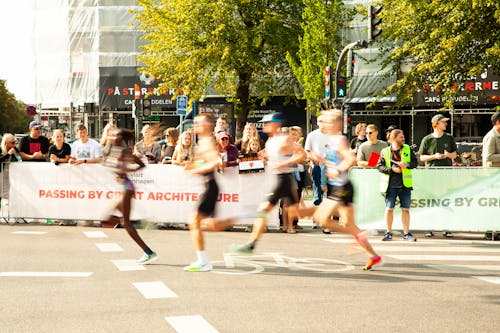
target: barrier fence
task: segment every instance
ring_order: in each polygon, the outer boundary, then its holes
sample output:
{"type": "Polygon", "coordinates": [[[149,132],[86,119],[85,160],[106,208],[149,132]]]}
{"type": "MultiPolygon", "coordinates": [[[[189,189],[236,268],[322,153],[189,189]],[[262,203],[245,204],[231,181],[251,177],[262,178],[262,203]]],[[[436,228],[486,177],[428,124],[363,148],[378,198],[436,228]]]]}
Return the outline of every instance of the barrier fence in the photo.
{"type": "MultiPolygon", "coordinates": [[[[9,203],[7,211],[4,206],[2,215],[11,218],[30,218],[84,220],[104,220],[121,195],[121,188],[110,171],[101,165],[88,164],[77,166],[67,164],[55,165],[51,163],[29,163],[11,163],[9,172],[10,188],[4,178],[5,171],[0,178],[2,190],[9,188],[9,203]]],[[[413,187],[411,207],[411,230],[485,231],[500,229],[498,214],[500,206],[500,168],[462,168],[418,168],[413,171],[413,187]]],[[[186,223],[193,211],[203,187],[202,179],[185,172],[182,167],[171,165],[148,165],[147,167],[130,175],[137,189],[132,208],[132,219],[145,219],[153,222],[186,223]]],[[[237,168],[226,168],[223,174],[216,174],[220,189],[217,216],[223,218],[255,211],[266,194],[272,189],[275,179],[269,172],[261,173],[239,174],[237,168]]],[[[350,176],[355,188],[356,222],[366,228],[385,229],[384,211],[385,207],[384,199],[379,190],[381,174],[374,168],[351,168],[350,176]]],[[[276,209],[268,218],[268,225],[275,228],[279,223],[276,209]]],[[[400,228],[400,210],[397,206],[395,210],[394,229],[400,228]]],[[[251,225],[254,220],[241,218],[236,224],[251,225]]]]}

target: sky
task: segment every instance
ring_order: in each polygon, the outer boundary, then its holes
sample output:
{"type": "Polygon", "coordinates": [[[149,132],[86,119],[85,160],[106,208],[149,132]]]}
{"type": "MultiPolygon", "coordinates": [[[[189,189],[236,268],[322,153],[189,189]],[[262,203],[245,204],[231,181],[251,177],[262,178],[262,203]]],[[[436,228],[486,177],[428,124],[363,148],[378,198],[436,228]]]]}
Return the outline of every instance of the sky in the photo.
{"type": "Polygon", "coordinates": [[[0,79],[7,81],[7,89],[14,94],[17,99],[27,103],[35,103],[35,99],[34,84],[32,79],[33,75],[32,27],[32,0],[17,0],[15,1],[2,1],[2,18],[0,21],[0,30],[2,33],[2,43],[0,49],[0,79]]]}

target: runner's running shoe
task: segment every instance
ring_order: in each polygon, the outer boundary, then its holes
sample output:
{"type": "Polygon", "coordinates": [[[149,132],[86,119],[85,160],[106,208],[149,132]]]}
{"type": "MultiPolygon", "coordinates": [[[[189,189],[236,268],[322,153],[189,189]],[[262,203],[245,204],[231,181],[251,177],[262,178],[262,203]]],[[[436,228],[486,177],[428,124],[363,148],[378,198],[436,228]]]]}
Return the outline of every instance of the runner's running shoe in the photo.
{"type": "Polygon", "coordinates": [[[374,270],[376,267],[381,266],[383,265],[383,261],[381,256],[378,255],[376,258],[372,258],[370,257],[367,263],[364,267],[363,269],[366,270],[374,270]]]}
{"type": "Polygon", "coordinates": [[[193,263],[188,266],[184,267],[185,272],[186,271],[193,272],[204,272],[212,270],[213,267],[211,263],[208,262],[204,264],[199,263],[198,261],[193,263]]]}
{"type": "Polygon", "coordinates": [[[405,234],[404,234],[402,238],[404,239],[402,240],[411,241],[416,241],[417,239],[409,232],[405,234]]]}
{"type": "Polygon", "coordinates": [[[254,247],[252,243],[247,243],[243,244],[233,244],[232,247],[231,246],[233,252],[246,253],[248,254],[253,253],[254,247]]]}
{"type": "Polygon", "coordinates": [[[383,237],[382,240],[383,241],[388,241],[392,240],[392,236],[393,236],[391,232],[386,232],[383,237]]]}
{"type": "Polygon", "coordinates": [[[146,265],[149,264],[158,259],[158,257],[156,253],[154,252],[150,255],[149,255],[145,253],[143,255],[140,259],[137,260],[137,263],[140,264],[146,265]]]}

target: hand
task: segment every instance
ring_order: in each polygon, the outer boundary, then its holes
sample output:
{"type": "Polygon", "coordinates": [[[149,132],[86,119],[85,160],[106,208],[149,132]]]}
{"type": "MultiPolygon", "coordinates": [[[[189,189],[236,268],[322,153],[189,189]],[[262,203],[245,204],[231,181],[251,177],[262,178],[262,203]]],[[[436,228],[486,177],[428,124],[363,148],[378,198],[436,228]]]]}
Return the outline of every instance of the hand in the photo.
{"type": "Polygon", "coordinates": [[[39,151],[34,153],[33,152],[32,158],[35,159],[43,159],[43,154],[39,151]]]}
{"type": "Polygon", "coordinates": [[[397,164],[401,167],[399,168],[407,168],[409,164],[406,162],[402,162],[404,161],[400,162],[397,164]]]}
{"type": "Polygon", "coordinates": [[[337,179],[339,177],[340,173],[338,169],[334,168],[327,168],[327,174],[328,178],[333,179],[337,179]]]}
{"type": "Polygon", "coordinates": [[[395,173],[401,173],[402,171],[400,166],[397,166],[395,165],[391,167],[392,171],[395,173]]]}
{"type": "Polygon", "coordinates": [[[15,155],[16,153],[16,152],[15,148],[11,148],[7,153],[10,155],[15,155]]]}
{"type": "Polygon", "coordinates": [[[445,158],[445,156],[440,153],[435,153],[434,155],[434,159],[439,160],[445,158]]]}

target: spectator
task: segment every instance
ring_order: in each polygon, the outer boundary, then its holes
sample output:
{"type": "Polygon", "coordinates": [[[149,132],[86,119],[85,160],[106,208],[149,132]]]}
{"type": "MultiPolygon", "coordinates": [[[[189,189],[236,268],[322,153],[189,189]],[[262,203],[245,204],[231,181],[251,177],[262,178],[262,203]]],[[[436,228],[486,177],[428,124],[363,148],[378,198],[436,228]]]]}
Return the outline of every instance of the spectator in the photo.
{"type": "Polygon", "coordinates": [[[395,125],[391,125],[385,130],[387,143],[390,144],[389,137],[390,139],[390,135],[392,131],[392,130],[397,129],[399,128],[395,125]]]}
{"type": "Polygon", "coordinates": [[[484,137],[483,140],[482,163],[484,167],[500,167],[500,111],[497,111],[492,115],[491,120],[493,127],[484,137]]]}
{"type": "MultiPolygon", "coordinates": [[[[454,161],[457,156],[457,147],[454,137],[445,132],[449,118],[447,118],[441,114],[437,114],[431,119],[433,132],[422,139],[419,150],[420,161],[425,163],[425,167],[448,166],[452,166],[454,161]]],[[[443,235],[446,237],[452,237],[453,235],[449,231],[444,231],[443,235]]],[[[427,238],[434,236],[433,231],[429,231],[425,234],[427,238]]]]}
{"type": "Polygon", "coordinates": [[[440,114],[433,116],[432,121],[433,133],[430,134],[424,137],[421,142],[419,151],[420,159],[427,167],[442,166],[452,166],[454,160],[457,156],[457,146],[454,138],[449,134],[445,132],[449,118],[447,118],[440,114]]]}
{"type": "Polygon", "coordinates": [[[154,164],[159,162],[161,158],[161,149],[159,145],[155,140],[155,134],[156,130],[149,125],[144,125],[141,130],[142,139],[135,144],[134,149],[134,154],[145,162],[149,164],[154,164]]]}
{"type": "Polygon", "coordinates": [[[248,142],[245,149],[241,150],[241,154],[256,154],[260,151],[262,146],[260,144],[261,140],[258,138],[252,137],[248,142]]]}
{"type": "Polygon", "coordinates": [[[78,124],[76,128],[76,135],[78,139],[72,143],[71,150],[71,158],[69,159],[69,163],[77,165],[87,163],[100,163],[102,159],[102,149],[99,143],[95,140],[88,137],[88,132],[86,126],[82,124],[78,124]]]}
{"type": "Polygon", "coordinates": [[[193,143],[191,132],[185,131],[181,135],[173,153],[172,160],[171,164],[181,165],[185,165],[190,162],[194,161],[194,141],[193,143]]]}
{"type": "Polygon", "coordinates": [[[104,148],[106,145],[109,139],[109,134],[111,130],[117,129],[117,126],[114,124],[110,122],[103,128],[103,130],[102,135],[100,141],[101,146],[104,148]]]}
{"type": "Polygon", "coordinates": [[[19,156],[19,151],[16,145],[16,139],[14,135],[10,133],[5,133],[2,137],[0,149],[0,176],[2,177],[0,181],[0,211],[1,209],[1,199],[8,199],[9,189],[9,164],[13,162],[19,162],[23,159],[19,156]]]}
{"type": "Polygon", "coordinates": [[[53,131],[52,138],[54,142],[49,148],[48,152],[50,161],[55,163],[56,165],[60,163],[67,163],[71,157],[71,146],[65,142],[64,143],[65,137],[65,132],[61,129],[57,129],[53,131]]]}
{"type": "Polygon", "coordinates": [[[412,241],[417,241],[409,231],[410,221],[410,208],[412,184],[412,169],[417,167],[418,162],[416,157],[409,145],[405,144],[405,138],[403,132],[398,129],[391,131],[390,138],[391,145],[384,148],[381,152],[381,156],[378,162],[378,170],[385,175],[382,177],[381,190],[385,195],[386,210],[385,211],[385,218],[387,226],[387,230],[382,240],[389,241],[393,238],[392,229],[396,198],[399,198],[402,213],[403,235],[403,240],[412,241]]]}
{"type": "Polygon", "coordinates": [[[217,133],[217,148],[221,161],[221,169],[228,167],[234,166],[238,165],[238,158],[239,154],[238,150],[235,145],[229,143],[229,137],[228,133],[224,132],[217,133]]]}
{"type": "Polygon", "coordinates": [[[244,128],[242,138],[237,140],[235,144],[238,149],[242,154],[246,149],[249,143],[252,138],[256,138],[259,142],[259,147],[264,147],[264,143],[259,137],[258,132],[254,124],[252,123],[247,123],[244,128]]]}
{"type": "Polygon", "coordinates": [[[172,158],[175,149],[178,143],[179,137],[179,133],[177,129],[173,127],[169,127],[163,132],[165,139],[159,142],[161,148],[161,152],[160,159],[162,163],[167,164],[172,163],[172,158]]]}
{"type": "Polygon", "coordinates": [[[19,144],[19,153],[23,161],[42,162],[47,161],[48,155],[48,151],[50,144],[49,140],[45,136],[41,135],[42,126],[40,122],[36,121],[32,121],[29,125],[30,134],[22,138],[19,144]]]}
{"type": "MultiPolygon", "coordinates": [[[[307,136],[304,148],[306,152],[312,168],[312,174],[313,204],[316,206],[320,205],[323,199],[323,194],[326,190],[326,170],[324,165],[320,163],[319,159],[315,156],[323,156],[329,141],[329,136],[326,129],[326,124],[324,120],[324,116],[320,115],[317,120],[318,129],[310,132],[307,136]]],[[[318,229],[321,227],[315,222],[313,224],[313,228],[318,229]]]]}
{"type": "Polygon", "coordinates": [[[355,128],[355,131],[356,137],[352,139],[350,143],[350,150],[356,154],[358,150],[358,147],[363,143],[367,141],[366,131],[367,129],[367,124],[365,123],[358,123],[355,128]]]}
{"type": "Polygon", "coordinates": [[[217,138],[217,134],[221,132],[225,132],[228,134],[229,138],[229,142],[230,144],[234,144],[235,142],[234,138],[230,135],[230,130],[228,126],[228,122],[226,117],[227,116],[223,114],[218,117],[216,121],[216,125],[214,129],[214,134],[217,138]]]}
{"type": "Polygon", "coordinates": [[[368,140],[360,145],[357,151],[357,165],[359,166],[366,167],[370,166],[374,167],[377,165],[380,155],[380,153],[383,148],[387,147],[387,143],[384,141],[378,140],[378,128],[375,124],[371,124],[366,127],[366,133],[368,140]]]}

